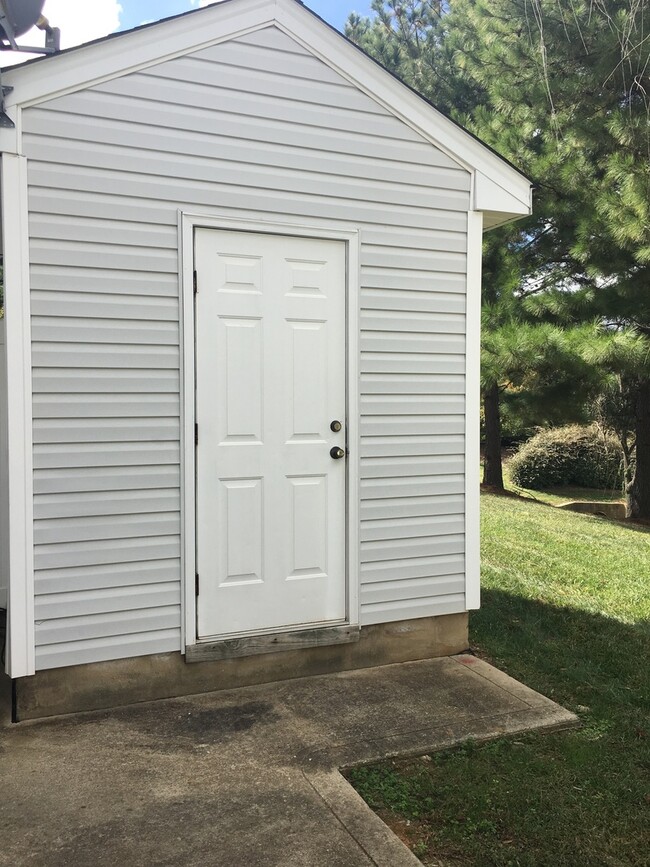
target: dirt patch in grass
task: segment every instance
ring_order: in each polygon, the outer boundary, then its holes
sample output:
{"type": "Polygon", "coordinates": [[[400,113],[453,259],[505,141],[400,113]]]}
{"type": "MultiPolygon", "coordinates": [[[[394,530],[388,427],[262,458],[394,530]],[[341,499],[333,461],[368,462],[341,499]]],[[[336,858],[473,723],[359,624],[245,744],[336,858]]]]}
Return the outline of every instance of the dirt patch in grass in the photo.
{"type": "Polygon", "coordinates": [[[491,494],[495,496],[517,498],[521,498],[523,495],[513,490],[504,489],[500,489],[494,486],[481,483],[480,488],[482,493],[491,494]]]}

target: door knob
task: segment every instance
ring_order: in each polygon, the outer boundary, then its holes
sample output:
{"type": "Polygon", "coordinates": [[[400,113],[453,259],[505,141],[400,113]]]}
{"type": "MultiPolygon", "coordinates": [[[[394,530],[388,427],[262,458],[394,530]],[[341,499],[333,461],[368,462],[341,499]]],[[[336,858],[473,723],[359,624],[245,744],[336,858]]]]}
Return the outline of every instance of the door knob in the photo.
{"type": "Polygon", "coordinates": [[[330,451],[330,454],[333,459],[340,459],[345,457],[345,451],[343,448],[334,446],[330,451]]]}
{"type": "Polygon", "coordinates": [[[342,428],[342,423],[337,420],[333,420],[330,425],[330,429],[334,432],[340,432],[342,428]]]}

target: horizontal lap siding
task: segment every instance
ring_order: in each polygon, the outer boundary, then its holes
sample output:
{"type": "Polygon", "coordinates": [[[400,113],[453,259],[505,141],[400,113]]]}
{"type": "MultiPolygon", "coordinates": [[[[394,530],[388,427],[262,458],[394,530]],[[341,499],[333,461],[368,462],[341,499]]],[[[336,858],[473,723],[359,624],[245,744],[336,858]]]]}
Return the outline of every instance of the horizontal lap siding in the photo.
{"type": "Polygon", "coordinates": [[[464,340],[466,245],[469,175],[383,108],[276,29],[269,29],[25,110],[24,125],[29,171],[33,353],[37,658],[40,669],[180,648],[180,377],[177,212],[202,210],[258,219],[356,223],[362,232],[361,365],[361,584],[363,624],[464,610],[464,340]]]}

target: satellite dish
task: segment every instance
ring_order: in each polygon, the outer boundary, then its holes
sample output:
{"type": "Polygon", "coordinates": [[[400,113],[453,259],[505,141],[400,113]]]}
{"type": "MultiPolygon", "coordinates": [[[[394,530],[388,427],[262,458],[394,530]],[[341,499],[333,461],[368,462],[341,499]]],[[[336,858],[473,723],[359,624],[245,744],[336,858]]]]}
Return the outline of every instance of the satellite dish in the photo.
{"type": "Polygon", "coordinates": [[[41,17],[45,0],[0,0],[0,39],[14,40],[28,31],[38,22],[41,17]]]}
{"type": "MultiPolygon", "coordinates": [[[[60,47],[60,32],[58,28],[53,28],[42,14],[45,0],[0,0],[0,51],[24,52],[47,55],[57,53],[60,47]],[[45,47],[37,47],[18,45],[16,39],[29,31],[33,26],[37,26],[40,30],[45,32],[45,47]]],[[[15,124],[5,111],[4,97],[14,89],[3,86],[1,81],[2,69],[0,65],[0,128],[14,128],[15,124]]]]}

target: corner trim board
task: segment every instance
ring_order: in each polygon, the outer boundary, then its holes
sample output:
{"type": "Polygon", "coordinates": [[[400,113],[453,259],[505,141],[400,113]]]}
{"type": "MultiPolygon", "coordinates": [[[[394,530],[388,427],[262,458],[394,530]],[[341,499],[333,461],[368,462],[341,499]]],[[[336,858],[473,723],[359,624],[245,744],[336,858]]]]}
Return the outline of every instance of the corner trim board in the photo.
{"type": "Polygon", "coordinates": [[[33,675],[35,670],[33,511],[32,404],[28,211],[27,164],[26,157],[5,152],[2,156],[2,196],[5,294],[7,395],[7,446],[11,459],[8,466],[9,512],[9,572],[7,632],[6,673],[13,678],[33,675]]]}
{"type": "Polygon", "coordinates": [[[480,353],[483,214],[479,211],[470,211],[468,215],[467,258],[466,339],[466,396],[465,419],[465,542],[466,606],[467,610],[480,608],[480,353]]]}

